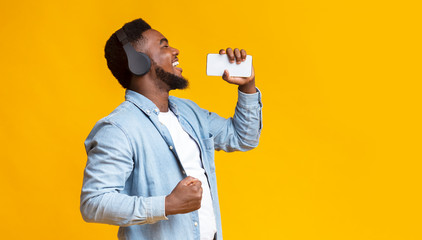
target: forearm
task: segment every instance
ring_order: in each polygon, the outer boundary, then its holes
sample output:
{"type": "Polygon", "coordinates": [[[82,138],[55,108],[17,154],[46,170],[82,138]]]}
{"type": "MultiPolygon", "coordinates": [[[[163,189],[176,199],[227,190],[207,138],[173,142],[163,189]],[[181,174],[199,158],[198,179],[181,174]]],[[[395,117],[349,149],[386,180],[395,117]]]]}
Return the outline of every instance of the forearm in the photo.
{"type": "Polygon", "coordinates": [[[103,223],[121,226],[128,226],[138,224],[149,224],[154,223],[160,220],[166,220],[165,211],[165,196],[151,197],[128,196],[124,194],[113,192],[103,194],[93,197],[87,197],[82,194],[81,207],[81,211],[84,221],[91,222],[103,223]]]}
{"type": "Polygon", "coordinates": [[[233,127],[237,137],[239,140],[239,145],[248,150],[254,148],[258,145],[259,141],[260,134],[262,126],[262,107],[260,94],[254,86],[255,93],[244,94],[246,93],[240,91],[235,113],[233,117],[233,127]]]}
{"type": "Polygon", "coordinates": [[[233,118],[225,119],[223,120],[217,119],[217,115],[211,114],[211,118],[212,129],[211,133],[215,136],[214,141],[216,150],[223,150],[228,152],[235,151],[246,151],[252,149],[258,145],[260,134],[262,127],[262,112],[261,93],[255,88],[255,93],[247,94],[239,90],[238,95],[238,101],[233,118]]]}
{"type": "Polygon", "coordinates": [[[106,122],[99,122],[91,133],[85,142],[87,151],[88,159],[84,174],[84,178],[81,193],[80,211],[85,221],[112,224],[112,225],[127,226],[137,224],[153,223],[159,220],[166,219],[165,214],[165,204],[164,200],[165,196],[150,197],[134,196],[130,196],[124,193],[128,178],[133,172],[133,155],[130,142],[123,131],[114,125],[106,122]]]}

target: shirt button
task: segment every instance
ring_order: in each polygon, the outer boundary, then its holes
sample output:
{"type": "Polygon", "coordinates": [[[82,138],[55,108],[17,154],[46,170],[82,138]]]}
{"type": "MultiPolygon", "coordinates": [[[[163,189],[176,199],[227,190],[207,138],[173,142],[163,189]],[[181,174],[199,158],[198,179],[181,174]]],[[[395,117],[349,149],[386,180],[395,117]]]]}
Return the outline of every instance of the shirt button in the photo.
{"type": "Polygon", "coordinates": [[[150,111],[148,110],[145,112],[148,114],[150,114],[150,111]]]}
{"type": "Polygon", "coordinates": [[[169,146],[170,150],[174,149],[173,148],[173,146],[169,146]]]}
{"type": "Polygon", "coordinates": [[[181,172],[184,174],[186,174],[186,172],[184,171],[181,172]]]}
{"type": "Polygon", "coordinates": [[[196,222],[193,224],[196,226],[199,224],[196,222]]]}

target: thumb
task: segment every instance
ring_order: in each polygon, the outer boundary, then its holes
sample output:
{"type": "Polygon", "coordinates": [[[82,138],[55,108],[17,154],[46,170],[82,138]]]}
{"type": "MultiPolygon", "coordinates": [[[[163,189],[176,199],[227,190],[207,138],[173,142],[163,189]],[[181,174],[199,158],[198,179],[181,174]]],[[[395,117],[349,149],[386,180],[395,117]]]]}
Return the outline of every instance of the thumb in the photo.
{"type": "Polygon", "coordinates": [[[188,186],[192,184],[195,184],[198,180],[199,182],[199,180],[191,176],[189,176],[187,177],[182,180],[181,181],[182,184],[186,186],[188,186]]]}

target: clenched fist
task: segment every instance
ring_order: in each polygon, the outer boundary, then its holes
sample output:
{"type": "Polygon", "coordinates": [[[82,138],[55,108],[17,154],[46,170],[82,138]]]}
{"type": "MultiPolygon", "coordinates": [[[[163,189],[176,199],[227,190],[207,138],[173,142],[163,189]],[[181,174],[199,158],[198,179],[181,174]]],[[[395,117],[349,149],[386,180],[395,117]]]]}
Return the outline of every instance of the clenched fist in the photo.
{"type": "Polygon", "coordinates": [[[193,177],[189,176],[179,182],[170,194],[166,196],[165,203],[165,214],[168,215],[181,214],[191,212],[201,208],[202,190],[201,181],[193,177]]]}

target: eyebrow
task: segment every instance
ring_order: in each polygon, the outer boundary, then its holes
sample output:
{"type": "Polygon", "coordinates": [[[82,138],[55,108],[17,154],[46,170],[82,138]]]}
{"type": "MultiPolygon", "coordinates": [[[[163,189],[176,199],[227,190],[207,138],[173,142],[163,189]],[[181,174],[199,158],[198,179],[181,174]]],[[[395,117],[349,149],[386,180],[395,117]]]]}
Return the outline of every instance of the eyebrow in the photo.
{"type": "Polygon", "coordinates": [[[164,38],[163,37],[160,41],[160,45],[164,43],[162,42],[166,42],[168,45],[168,39],[164,38]]]}

